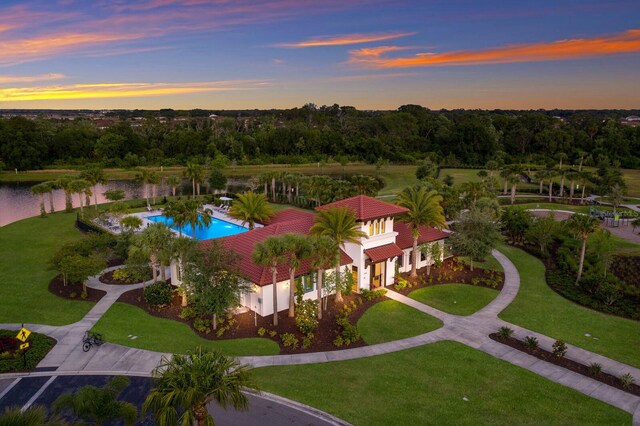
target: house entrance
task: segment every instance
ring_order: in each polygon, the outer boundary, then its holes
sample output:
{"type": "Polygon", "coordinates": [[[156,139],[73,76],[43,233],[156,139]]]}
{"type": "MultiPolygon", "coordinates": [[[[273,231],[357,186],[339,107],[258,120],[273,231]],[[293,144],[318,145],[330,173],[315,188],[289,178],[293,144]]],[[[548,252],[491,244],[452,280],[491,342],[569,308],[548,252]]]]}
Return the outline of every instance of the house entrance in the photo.
{"type": "Polygon", "coordinates": [[[385,261],[377,263],[371,265],[371,281],[370,288],[373,289],[383,286],[385,282],[384,278],[385,274],[385,261]]]}

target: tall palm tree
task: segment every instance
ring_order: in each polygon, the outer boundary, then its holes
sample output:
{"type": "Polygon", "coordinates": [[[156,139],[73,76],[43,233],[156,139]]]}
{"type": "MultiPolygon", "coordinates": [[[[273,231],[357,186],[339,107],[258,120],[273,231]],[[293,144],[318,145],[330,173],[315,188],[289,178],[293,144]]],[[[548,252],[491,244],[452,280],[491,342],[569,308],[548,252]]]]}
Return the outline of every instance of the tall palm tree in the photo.
{"type": "Polygon", "coordinates": [[[235,359],[228,357],[217,351],[209,351],[199,348],[184,355],[176,354],[169,358],[163,357],[161,364],[153,371],[154,386],[143,404],[143,412],[153,411],[158,425],[215,425],[214,421],[206,406],[214,401],[224,408],[230,405],[236,410],[246,410],[249,402],[243,392],[243,388],[257,388],[251,378],[251,370],[249,366],[240,364],[235,359]]]}
{"type": "Polygon", "coordinates": [[[559,197],[563,197],[564,193],[564,189],[565,177],[566,172],[563,168],[563,161],[567,159],[568,159],[568,157],[566,153],[561,152],[556,156],[559,160],[558,174],[561,176],[560,188],[559,197]]]}
{"type": "MultiPolygon", "coordinates": [[[[336,242],[337,249],[337,255],[339,256],[339,250],[344,248],[345,243],[361,244],[361,239],[368,237],[360,228],[356,220],[353,210],[347,207],[332,207],[320,211],[316,217],[314,225],[309,229],[312,235],[322,236],[322,235],[330,237],[336,242]]],[[[336,285],[336,302],[341,303],[343,299],[340,287],[336,285]]],[[[337,263],[335,270],[336,278],[340,275],[340,262],[337,263]]]]}
{"type": "Polygon", "coordinates": [[[177,176],[173,175],[168,177],[167,177],[165,181],[167,185],[171,186],[172,190],[172,196],[176,197],[175,196],[177,187],[181,184],[181,178],[177,176]]]}
{"type": "Polygon", "coordinates": [[[549,180],[548,191],[548,202],[550,203],[552,202],[553,188],[553,180],[557,175],[557,171],[552,169],[551,170],[547,170],[546,175],[547,179],[549,180]]]}
{"type": "Polygon", "coordinates": [[[566,173],[567,178],[570,180],[569,193],[569,203],[571,204],[573,201],[574,196],[575,192],[575,184],[576,180],[579,176],[580,171],[570,170],[566,173]]]}
{"type": "Polygon", "coordinates": [[[576,280],[576,286],[578,284],[582,274],[587,241],[590,234],[599,228],[599,223],[598,219],[589,216],[576,213],[572,215],[570,219],[567,222],[570,230],[582,241],[578,272],[576,280]]]}
{"type": "Polygon", "coordinates": [[[88,191],[90,191],[90,184],[87,180],[83,179],[76,179],[69,182],[68,187],[70,192],[73,193],[78,194],[79,205],[81,211],[81,215],[83,215],[83,195],[87,194],[88,191]]]}
{"type": "Polygon", "coordinates": [[[444,198],[434,190],[428,191],[426,187],[422,185],[418,185],[405,188],[398,196],[397,203],[401,206],[407,208],[408,212],[404,213],[399,220],[408,224],[411,228],[413,240],[413,259],[411,272],[410,276],[413,278],[417,277],[418,250],[418,240],[420,236],[420,227],[423,226],[435,227],[439,229],[446,228],[446,221],[441,203],[444,198]]]}
{"type": "Polygon", "coordinates": [[[204,171],[203,167],[199,164],[192,162],[188,162],[185,170],[184,171],[184,176],[188,178],[192,181],[193,198],[197,197],[196,196],[196,192],[199,196],[199,186],[204,180],[204,171]]]}
{"type": "Polygon", "coordinates": [[[52,406],[55,413],[61,413],[68,410],[74,413],[77,417],[97,425],[116,420],[122,420],[127,425],[134,425],[137,419],[137,409],[132,403],[117,400],[118,396],[130,383],[128,377],[118,376],[111,379],[102,389],[92,386],[84,386],[72,394],[63,394],[54,401],[52,406]]]}
{"type": "Polygon", "coordinates": [[[152,171],[148,174],[147,181],[147,182],[151,187],[152,203],[155,204],[157,195],[157,187],[159,183],[160,185],[161,179],[161,178],[159,174],[153,171],[152,171]]]}
{"type": "Polygon", "coordinates": [[[316,236],[311,239],[311,249],[313,254],[312,267],[316,269],[317,279],[317,298],[319,306],[318,307],[318,319],[322,319],[322,313],[323,309],[322,298],[323,274],[325,269],[335,267],[339,262],[338,252],[335,241],[331,238],[326,236],[316,236]]]}
{"type": "Polygon", "coordinates": [[[98,205],[97,200],[97,190],[96,186],[99,184],[105,184],[107,181],[105,173],[103,169],[98,166],[91,166],[80,173],[80,178],[88,181],[93,193],[94,197],[94,203],[96,210],[98,205]]]}
{"type": "Polygon", "coordinates": [[[534,173],[534,179],[538,180],[539,186],[539,192],[537,193],[541,194],[543,193],[543,189],[544,181],[546,177],[546,171],[544,170],[539,170],[534,173]]]}
{"type": "MultiPolygon", "coordinates": [[[[194,239],[183,237],[173,238],[170,247],[171,258],[177,261],[177,272],[178,276],[176,281],[182,281],[184,273],[184,266],[189,260],[196,250],[198,244],[194,239]]],[[[186,286],[182,285],[179,289],[182,297],[182,306],[187,306],[188,302],[188,292],[186,286]]]]}
{"type": "Polygon", "coordinates": [[[242,194],[239,194],[236,200],[234,200],[228,213],[231,217],[242,221],[243,225],[248,224],[249,230],[254,230],[256,222],[263,222],[268,220],[274,216],[273,211],[264,195],[252,192],[246,192],[242,194]]]}
{"type": "Polygon", "coordinates": [[[285,247],[286,259],[289,269],[289,273],[290,277],[289,282],[289,309],[288,316],[293,318],[295,315],[295,272],[300,266],[303,261],[311,256],[311,245],[308,238],[304,235],[293,233],[288,233],[281,236],[285,247]]]}
{"type": "Polygon", "coordinates": [[[132,234],[141,227],[142,227],[143,223],[142,219],[137,216],[126,216],[120,220],[120,224],[122,227],[124,232],[132,234]]]}
{"type": "Polygon", "coordinates": [[[516,196],[517,184],[520,183],[520,175],[518,174],[514,174],[509,177],[508,180],[511,186],[511,192],[510,199],[511,205],[513,205],[515,201],[516,196]]]}
{"type": "Polygon", "coordinates": [[[481,182],[466,182],[461,185],[462,192],[463,190],[469,203],[470,204],[475,205],[478,198],[480,198],[486,194],[486,186],[481,182]]]}
{"type": "Polygon", "coordinates": [[[182,232],[183,228],[187,223],[187,207],[184,201],[172,201],[167,204],[164,210],[163,215],[171,220],[173,224],[178,228],[179,237],[182,237],[182,232]]]}
{"type": "Polygon", "coordinates": [[[503,195],[507,195],[508,183],[508,179],[512,174],[513,173],[510,167],[507,166],[500,170],[500,175],[503,179],[503,195]]]}
{"type": "Polygon", "coordinates": [[[196,238],[197,229],[207,227],[211,224],[212,218],[208,213],[201,213],[200,211],[201,203],[195,200],[187,200],[183,202],[184,206],[184,211],[186,223],[190,224],[192,231],[192,236],[195,240],[196,238]]]}
{"type": "Polygon", "coordinates": [[[69,176],[68,176],[64,176],[56,181],[56,186],[64,190],[65,196],[65,211],[68,213],[72,212],[73,208],[72,201],[72,192],[70,187],[70,183],[75,179],[69,176]]]}
{"type": "Polygon", "coordinates": [[[40,196],[40,216],[44,218],[47,216],[46,212],[44,199],[44,195],[49,192],[49,188],[47,184],[43,182],[32,186],[31,189],[32,194],[40,196]]]}
{"type": "Polygon", "coordinates": [[[584,204],[586,188],[587,183],[593,181],[594,177],[590,172],[586,171],[580,171],[578,176],[578,180],[582,186],[580,202],[581,205],[584,204]]]}
{"type": "Polygon", "coordinates": [[[272,277],[273,301],[273,325],[278,326],[277,291],[277,268],[280,263],[284,261],[286,252],[286,248],[281,239],[276,236],[271,236],[256,245],[252,255],[253,261],[257,264],[271,267],[272,277]]]}
{"type": "Polygon", "coordinates": [[[48,195],[50,207],[50,213],[54,213],[55,211],[53,195],[53,191],[60,188],[57,183],[57,181],[48,181],[43,183],[47,186],[48,191],[48,195]]]}

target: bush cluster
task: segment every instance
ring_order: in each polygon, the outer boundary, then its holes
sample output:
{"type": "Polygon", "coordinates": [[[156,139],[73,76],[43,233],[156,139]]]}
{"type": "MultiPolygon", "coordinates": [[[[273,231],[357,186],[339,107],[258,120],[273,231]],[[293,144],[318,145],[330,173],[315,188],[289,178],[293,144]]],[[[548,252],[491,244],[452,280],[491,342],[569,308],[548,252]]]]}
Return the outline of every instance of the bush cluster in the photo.
{"type": "MultiPolygon", "coordinates": [[[[362,289],[361,292],[361,296],[365,298],[368,301],[370,301],[385,297],[387,290],[385,289],[380,289],[372,290],[362,289]]],[[[398,283],[397,285],[396,283],[396,288],[400,289],[402,289],[397,287],[398,283]]]]}
{"type": "MultiPolygon", "coordinates": [[[[55,340],[43,334],[37,333],[32,333],[29,338],[30,348],[26,352],[26,369],[23,363],[22,351],[6,351],[0,354],[0,373],[19,371],[25,371],[34,369],[37,365],[47,354],[55,344],[55,340]]],[[[0,338],[11,337],[15,337],[18,332],[9,330],[0,330],[0,338]]]]}
{"type": "Polygon", "coordinates": [[[165,306],[171,303],[172,297],[173,292],[171,287],[167,282],[163,281],[159,281],[149,285],[144,289],[143,294],[144,299],[146,303],[152,306],[165,306]]]}

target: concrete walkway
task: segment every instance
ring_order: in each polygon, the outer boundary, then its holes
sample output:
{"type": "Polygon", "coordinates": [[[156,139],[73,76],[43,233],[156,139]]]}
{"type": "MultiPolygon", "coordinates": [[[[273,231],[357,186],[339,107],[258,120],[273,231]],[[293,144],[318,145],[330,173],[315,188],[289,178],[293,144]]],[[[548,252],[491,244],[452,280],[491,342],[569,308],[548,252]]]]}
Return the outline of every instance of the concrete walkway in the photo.
{"type": "MultiPolygon", "coordinates": [[[[369,346],[335,351],[302,354],[238,357],[238,361],[255,367],[318,363],[355,359],[385,354],[444,340],[456,341],[528,370],[631,413],[634,417],[633,424],[640,426],[640,398],[592,379],[546,362],[490,339],[488,335],[503,326],[513,328],[515,337],[536,336],[542,348],[549,350],[555,339],[506,322],[496,316],[516,298],[520,284],[520,276],[514,264],[503,254],[494,249],[493,254],[502,266],[505,273],[505,281],[502,291],[495,299],[481,310],[470,316],[458,316],[443,312],[388,289],[387,297],[407,305],[441,320],[444,324],[442,328],[413,337],[369,346]]],[[[33,331],[44,333],[56,338],[59,342],[38,366],[39,371],[28,373],[1,375],[5,377],[42,376],[52,374],[41,369],[55,369],[57,375],[110,374],[149,376],[165,354],[107,343],[86,353],[82,351],[81,342],[85,331],[90,329],[118,298],[123,293],[143,285],[113,286],[101,283],[93,276],[86,285],[108,292],[81,321],[70,325],[58,327],[37,325],[26,325],[33,331]]],[[[640,369],[616,361],[568,344],[567,357],[587,365],[595,361],[602,365],[603,371],[618,377],[628,372],[640,381],[640,369]]],[[[0,324],[0,328],[18,328],[20,324],[0,324]]]]}

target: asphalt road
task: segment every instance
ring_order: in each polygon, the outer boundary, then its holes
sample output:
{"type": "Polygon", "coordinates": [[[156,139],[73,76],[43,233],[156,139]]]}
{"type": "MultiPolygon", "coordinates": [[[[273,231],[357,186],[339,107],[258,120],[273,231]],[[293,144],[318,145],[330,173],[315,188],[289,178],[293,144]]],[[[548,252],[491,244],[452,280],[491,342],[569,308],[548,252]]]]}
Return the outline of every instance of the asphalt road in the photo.
{"type": "MultiPolygon", "coordinates": [[[[25,377],[15,382],[16,379],[0,379],[0,414],[9,406],[44,405],[48,409],[54,400],[61,394],[75,391],[84,385],[103,386],[112,376],[86,376],[59,376],[25,377]]],[[[251,426],[256,425],[264,426],[287,425],[316,425],[320,426],[334,424],[325,420],[291,406],[287,405],[258,396],[248,394],[249,404],[249,410],[245,412],[238,412],[232,409],[225,410],[215,404],[209,405],[209,410],[212,414],[217,425],[251,426]]],[[[139,377],[129,377],[131,383],[120,395],[119,399],[130,402],[137,406],[140,414],[142,403],[152,386],[151,378],[139,377]]],[[[153,419],[149,416],[136,424],[140,425],[155,425],[153,419]]],[[[70,421],[76,421],[80,419],[66,418],[70,421]]],[[[122,423],[115,422],[111,425],[117,425],[122,423]]]]}

